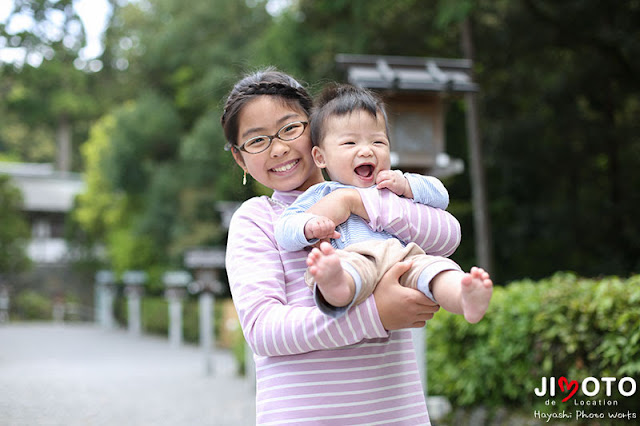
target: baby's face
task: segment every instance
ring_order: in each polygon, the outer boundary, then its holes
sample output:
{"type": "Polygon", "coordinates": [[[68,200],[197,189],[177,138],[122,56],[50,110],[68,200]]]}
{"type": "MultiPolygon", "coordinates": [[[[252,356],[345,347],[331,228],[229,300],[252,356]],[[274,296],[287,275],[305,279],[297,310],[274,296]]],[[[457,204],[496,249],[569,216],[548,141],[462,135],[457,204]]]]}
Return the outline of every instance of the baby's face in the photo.
{"type": "Polygon", "coordinates": [[[314,158],[318,167],[325,167],[331,180],[358,187],[369,187],[375,184],[378,171],[390,169],[390,148],[384,118],[381,113],[375,117],[365,111],[358,110],[343,116],[332,116],[327,118],[325,136],[318,147],[314,147],[314,158]]]}

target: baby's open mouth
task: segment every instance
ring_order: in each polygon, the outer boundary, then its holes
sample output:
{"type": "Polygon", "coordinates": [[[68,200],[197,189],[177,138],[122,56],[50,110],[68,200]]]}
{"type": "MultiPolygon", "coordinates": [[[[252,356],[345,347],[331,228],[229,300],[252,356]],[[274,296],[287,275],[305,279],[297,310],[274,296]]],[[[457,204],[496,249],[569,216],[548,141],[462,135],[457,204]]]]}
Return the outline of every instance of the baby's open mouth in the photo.
{"type": "Polygon", "coordinates": [[[355,168],[355,173],[358,175],[362,177],[368,178],[369,177],[373,174],[374,168],[372,165],[368,164],[364,165],[362,165],[355,168]]]}

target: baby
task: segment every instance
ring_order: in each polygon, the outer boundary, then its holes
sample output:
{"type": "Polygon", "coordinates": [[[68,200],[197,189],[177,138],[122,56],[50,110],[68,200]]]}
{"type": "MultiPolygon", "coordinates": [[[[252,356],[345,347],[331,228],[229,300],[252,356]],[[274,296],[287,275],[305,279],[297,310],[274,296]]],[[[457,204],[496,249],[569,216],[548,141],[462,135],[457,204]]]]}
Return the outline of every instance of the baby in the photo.
{"type": "Polygon", "coordinates": [[[480,321],[488,308],[492,293],[493,284],[487,272],[474,266],[469,273],[464,273],[456,263],[445,257],[428,255],[414,242],[402,242],[386,232],[374,232],[360,216],[352,215],[346,220],[336,217],[331,206],[319,201],[326,195],[340,188],[366,188],[374,186],[437,208],[445,209],[448,204],[448,193],[440,181],[433,177],[390,171],[390,147],[385,109],[378,97],[368,90],[347,85],[337,85],[325,89],[310,119],[314,161],[318,167],[325,169],[331,181],[320,183],[308,189],[284,212],[276,225],[275,237],[285,250],[297,250],[316,245],[307,257],[308,269],[304,279],[311,288],[317,287],[316,302],[324,312],[336,316],[343,314],[352,305],[360,303],[372,294],[374,287],[384,273],[395,263],[406,260],[412,260],[412,268],[401,277],[401,284],[420,290],[447,311],[463,315],[468,322],[473,323],[480,321]]]}

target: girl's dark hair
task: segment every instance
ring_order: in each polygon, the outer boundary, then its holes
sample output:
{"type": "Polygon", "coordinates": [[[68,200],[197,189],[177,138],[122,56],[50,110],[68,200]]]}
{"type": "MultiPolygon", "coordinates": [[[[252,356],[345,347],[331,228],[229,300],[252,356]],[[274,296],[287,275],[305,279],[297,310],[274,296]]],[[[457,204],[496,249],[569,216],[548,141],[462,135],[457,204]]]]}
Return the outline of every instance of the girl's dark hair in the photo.
{"type": "Polygon", "coordinates": [[[378,95],[367,89],[347,84],[330,84],[325,87],[320,95],[316,100],[316,106],[313,111],[310,118],[311,139],[314,146],[318,146],[325,136],[325,123],[328,118],[332,116],[343,116],[359,110],[370,113],[376,119],[380,113],[385,121],[385,129],[388,137],[389,131],[386,111],[384,104],[378,95]]]}
{"type": "Polygon", "coordinates": [[[228,143],[233,147],[237,145],[238,123],[238,116],[244,106],[251,100],[258,96],[269,95],[278,97],[295,109],[300,109],[309,117],[313,102],[311,97],[301,83],[290,76],[273,68],[269,67],[246,76],[235,84],[227,98],[221,119],[221,123],[228,143]]]}

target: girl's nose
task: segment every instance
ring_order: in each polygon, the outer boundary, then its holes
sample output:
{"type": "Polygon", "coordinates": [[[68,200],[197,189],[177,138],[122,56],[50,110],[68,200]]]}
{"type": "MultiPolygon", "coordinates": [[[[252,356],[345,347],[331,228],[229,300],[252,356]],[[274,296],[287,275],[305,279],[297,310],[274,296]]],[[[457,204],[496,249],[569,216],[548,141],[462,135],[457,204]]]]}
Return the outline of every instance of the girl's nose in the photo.
{"type": "Polygon", "coordinates": [[[290,145],[276,137],[273,140],[270,152],[271,157],[279,157],[284,155],[289,152],[290,148],[290,145]]]}

